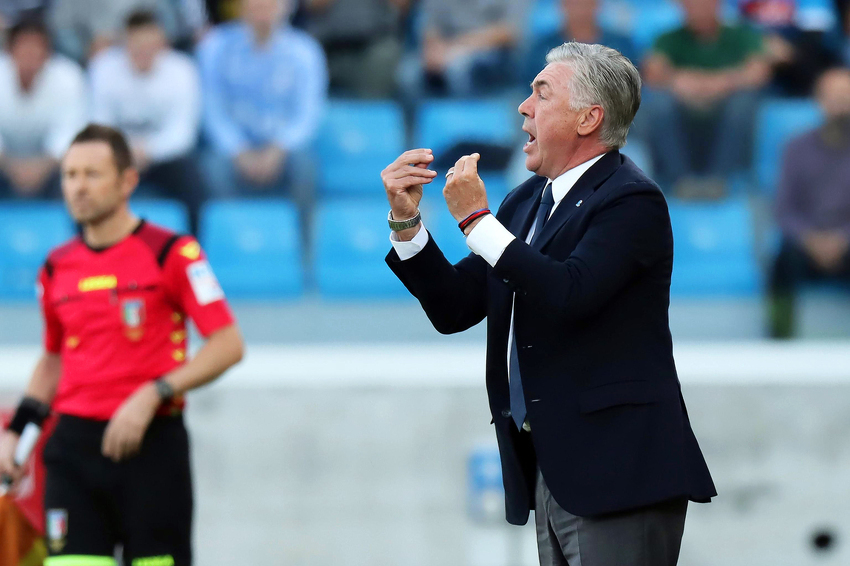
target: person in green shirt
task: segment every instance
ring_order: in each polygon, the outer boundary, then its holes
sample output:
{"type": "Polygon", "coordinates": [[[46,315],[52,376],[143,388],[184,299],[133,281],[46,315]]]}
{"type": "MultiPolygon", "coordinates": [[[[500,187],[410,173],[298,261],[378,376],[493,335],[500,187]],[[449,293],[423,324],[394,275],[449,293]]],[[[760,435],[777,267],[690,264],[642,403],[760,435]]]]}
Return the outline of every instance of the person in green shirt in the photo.
{"type": "Polygon", "coordinates": [[[747,167],[759,92],[770,80],[770,68],[766,55],[762,36],[754,29],[741,25],[725,25],[719,17],[719,0],[681,0],[686,16],[686,25],[659,37],[644,63],[644,76],[647,87],[644,109],[645,133],[652,148],[663,183],[678,193],[689,194],[712,188],[709,192],[722,193],[724,180],[731,174],[747,167]]]}

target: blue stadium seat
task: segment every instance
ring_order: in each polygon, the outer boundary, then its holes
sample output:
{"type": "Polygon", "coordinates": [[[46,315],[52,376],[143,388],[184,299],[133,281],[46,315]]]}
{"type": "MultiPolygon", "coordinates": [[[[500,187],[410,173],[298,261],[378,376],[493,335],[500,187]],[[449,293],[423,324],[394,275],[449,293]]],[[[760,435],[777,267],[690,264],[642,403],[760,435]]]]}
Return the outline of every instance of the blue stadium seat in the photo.
{"type": "Polygon", "coordinates": [[[433,100],[422,103],[418,112],[417,120],[416,146],[432,149],[437,156],[444,150],[461,141],[484,141],[512,146],[521,133],[520,128],[521,118],[511,100],[497,99],[482,100],[433,100]]]}
{"type": "Polygon", "coordinates": [[[757,119],[755,150],[756,154],[754,159],[759,186],[767,194],[775,194],[781,170],[780,164],[785,147],[790,140],[796,136],[816,127],[822,120],[821,112],[814,101],[808,100],[785,100],[779,99],[765,102],[762,106],[757,119]]]}
{"type": "Polygon", "coordinates": [[[755,296],[762,290],[762,280],[754,248],[754,228],[752,216],[747,200],[743,198],[731,198],[725,201],[708,203],[689,203],[674,201],[669,204],[674,238],[674,262],[671,292],[675,295],[686,296],[755,296]]]}
{"type": "Polygon", "coordinates": [[[684,15],[680,5],[669,0],[644,3],[636,7],[636,24],[633,28],[632,39],[639,54],[643,53],[651,47],[659,36],[682,25],[684,21],[684,15]]]}
{"type": "Polygon", "coordinates": [[[46,259],[48,251],[74,236],[73,224],[62,203],[56,203],[5,203],[0,206],[0,298],[7,300],[34,300],[37,271],[46,259]]]}
{"type": "Polygon", "coordinates": [[[321,162],[321,190],[327,194],[381,194],[380,172],[404,151],[405,133],[403,113],[396,103],[389,101],[350,101],[334,100],[329,105],[322,131],[317,142],[317,148],[321,162]]]}
{"type": "Polygon", "coordinates": [[[203,208],[200,223],[201,242],[225,292],[232,298],[280,298],[297,296],[303,292],[303,268],[301,258],[301,240],[297,209],[292,203],[281,200],[211,201],[203,208]]]}
{"type": "Polygon", "coordinates": [[[188,212],[183,204],[177,201],[160,199],[132,199],[130,205],[131,210],[140,217],[153,223],[173,231],[181,234],[189,232],[188,212]]]}
{"type": "Polygon", "coordinates": [[[385,263],[384,258],[390,249],[389,234],[386,218],[389,207],[385,199],[371,199],[351,200],[341,199],[326,201],[320,205],[317,213],[315,242],[316,246],[315,262],[317,284],[322,295],[331,298],[383,298],[408,296],[407,292],[385,263]]]}

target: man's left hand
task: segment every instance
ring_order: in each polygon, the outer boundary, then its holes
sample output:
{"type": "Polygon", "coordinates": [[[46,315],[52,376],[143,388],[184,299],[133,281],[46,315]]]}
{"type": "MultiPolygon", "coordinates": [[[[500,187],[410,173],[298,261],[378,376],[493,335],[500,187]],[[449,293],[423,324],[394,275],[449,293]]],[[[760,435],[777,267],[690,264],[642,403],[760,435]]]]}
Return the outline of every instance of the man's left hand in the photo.
{"type": "Polygon", "coordinates": [[[102,454],[117,463],[138,453],[145,434],[161,403],[161,400],[152,382],[142,386],[129,398],[125,401],[112,417],[105,431],[102,444],[102,454]]]}
{"type": "Polygon", "coordinates": [[[461,157],[447,174],[447,183],[443,190],[443,194],[451,214],[459,222],[474,212],[488,207],[487,197],[484,183],[478,174],[477,165],[480,156],[477,152],[471,155],[461,157]]]}

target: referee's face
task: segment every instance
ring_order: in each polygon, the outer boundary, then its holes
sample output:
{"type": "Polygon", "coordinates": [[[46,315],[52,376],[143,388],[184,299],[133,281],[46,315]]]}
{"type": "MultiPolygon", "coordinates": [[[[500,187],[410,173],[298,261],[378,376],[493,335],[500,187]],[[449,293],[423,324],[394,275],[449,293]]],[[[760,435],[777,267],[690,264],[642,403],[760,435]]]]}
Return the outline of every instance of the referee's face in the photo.
{"type": "Polygon", "coordinates": [[[62,162],[62,191],[71,216],[80,224],[98,224],[111,217],[126,203],[136,184],[137,173],[131,168],[119,172],[110,146],[104,141],[90,141],[73,144],[69,149],[62,162]]]}

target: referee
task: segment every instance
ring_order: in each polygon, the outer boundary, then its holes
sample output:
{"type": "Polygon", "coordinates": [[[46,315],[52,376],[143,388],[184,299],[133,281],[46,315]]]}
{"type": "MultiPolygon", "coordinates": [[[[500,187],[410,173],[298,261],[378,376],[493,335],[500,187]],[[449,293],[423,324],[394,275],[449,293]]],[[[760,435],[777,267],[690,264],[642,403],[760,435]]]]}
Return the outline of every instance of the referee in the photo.
{"type": "Polygon", "coordinates": [[[62,162],[62,190],[70,213],[81,227],[80,236],[52,251],[40,272],[38,288],[44,321],[44,353],[37,364],[15,416],[0,438],[0,472],[18,479],[22,473],[12,460],[20,435],[29,422],[40,424],[51,409],[60,416],[56,427],[43,452],[46,469],[45,517],[47,545],[50,553],[45,566],[115,566],[116,546],[122,546],[125,566],[188,566],[191,562],[192,489],[188,437],[183,421],[184,393],[213,380],[243,358],[243,342],[222,291],[196,239],[178,235],[133,216],[127,203],[139,180],[126,139],[116,130],[91,124],[76,136],[62,162]],[[192,360],[187,359],[186,318],[191,318],[207,342],[192,360]]]}

